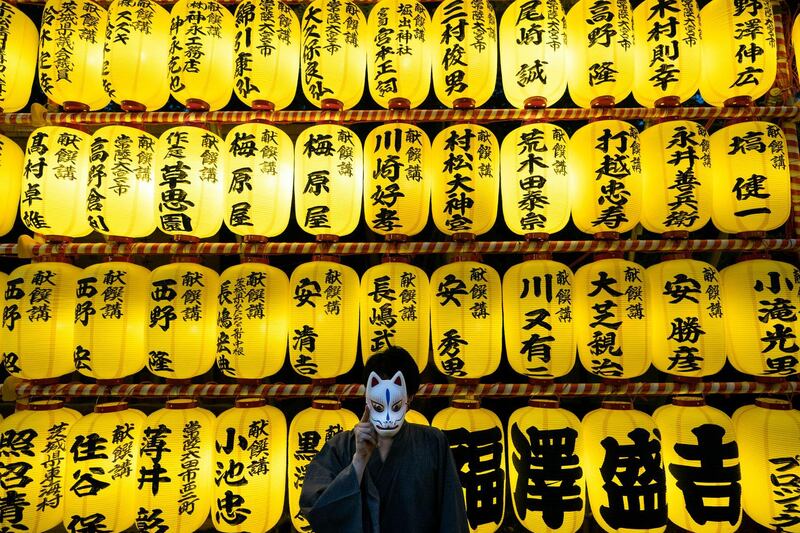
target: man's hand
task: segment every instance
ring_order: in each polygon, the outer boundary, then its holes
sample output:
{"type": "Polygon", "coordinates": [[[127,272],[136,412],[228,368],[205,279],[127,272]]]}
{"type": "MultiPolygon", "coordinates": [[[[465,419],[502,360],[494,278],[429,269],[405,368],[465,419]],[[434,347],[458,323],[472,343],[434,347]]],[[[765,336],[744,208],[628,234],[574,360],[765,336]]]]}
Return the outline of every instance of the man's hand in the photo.
{"type": "Polygon", "coordinates": [[[377,433],[369,418],[369,409],[365,406],[361,419],[354,429],[355,443],[356,450],[352,462],[355,468],[359,483],[360,483],[367,463],[372,453],[377,446],[378,438],[377,433]]]}

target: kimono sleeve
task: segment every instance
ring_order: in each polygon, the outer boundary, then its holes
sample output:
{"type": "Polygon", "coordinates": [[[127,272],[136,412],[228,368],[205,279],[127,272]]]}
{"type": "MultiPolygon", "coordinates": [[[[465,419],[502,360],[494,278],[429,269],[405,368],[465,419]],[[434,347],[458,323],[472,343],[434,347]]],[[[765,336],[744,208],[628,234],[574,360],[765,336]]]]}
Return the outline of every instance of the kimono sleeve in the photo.
{"type": "Polygon", "coordinates": [[[438,430],[438,441],[441,478],[439,483],[441,492],[440,497],[441,506],[440,525],[439,529],[440,533],[468,533],[469,531],[463,491],[459,479],[455,463],[446,438],[442,432],[438,430]]]}

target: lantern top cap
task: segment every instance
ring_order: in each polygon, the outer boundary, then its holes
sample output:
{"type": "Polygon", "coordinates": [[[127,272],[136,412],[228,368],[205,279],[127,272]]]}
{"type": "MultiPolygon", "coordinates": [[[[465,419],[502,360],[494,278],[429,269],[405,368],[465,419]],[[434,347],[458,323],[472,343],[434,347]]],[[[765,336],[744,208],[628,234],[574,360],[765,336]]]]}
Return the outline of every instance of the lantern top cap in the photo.
{"type": "Polygon", "coordinates": [[[672,400],[672,405],[686,407],[698,407],[706,405],[704,398],[701,396],[675,396],[672,400]]]}
{"type": "Polygon", "coordinates": [[[451,406],[458,409],[480,409],[480,401],[476,399],[458,398],[452,400],[451,406]]]}
{"type": "Polygon", "coordinates": [[[62,400],[51,400],[53,399],[31,401],[27,399],[16,401],[15,408],[16,411],[22,411],[26,410],[35,411],[49,411],[63,408],[64,404],[62,400]]]}
{"type": "Polygon", "coordinates": [[[103,403],[96,405],[94,409],[94,413],[100,413],[98,414],[119,412],[128,409],[128,403],[124,401],[120,401],[116,402],[109,402],[103,403]]]}
{"type": "Polygon", "coordinates": [[[632,402],[628,401],[620,400],[608,400],[602,402],[601,407],[602,409],[613,410],[632,410],[633,406],[632,402]]]}
{"type": "Polygon", "coordinates": [[[261,407],[267,404],[265,398],[243,398],[235,400],[235,407],[240,408],[250,408],[261,407]]]}
{"type": "Polygon", "coordinates": [[[165,405],[166,409],[175,410],[179,410],[192,409],[197,407],[198,403],[196,399],[180,398],[181,399],[168,400],[165,405]]]}
{"type": "Polygon", "coordinates": [[[332,399],[314,399],[312,402],[312,408],[322,410],[337,410],[341,409],[341,404],[338,400],[332,399]]]}
{"type": "Polygon", "coordinates": [[[762,408],[772,410],[792,410],[792,405],[790,401],[782,399],[765,397],[763,398],[757,398],[755,401],[755,405],[762,408]]]}
{"type": "Polygon", "coordinates": [[[533,398],[530,398],[528,402],[528,406],[538,408],[552,409],[556,409],[560,407],[560,401],[557,399],[533,398]]]}

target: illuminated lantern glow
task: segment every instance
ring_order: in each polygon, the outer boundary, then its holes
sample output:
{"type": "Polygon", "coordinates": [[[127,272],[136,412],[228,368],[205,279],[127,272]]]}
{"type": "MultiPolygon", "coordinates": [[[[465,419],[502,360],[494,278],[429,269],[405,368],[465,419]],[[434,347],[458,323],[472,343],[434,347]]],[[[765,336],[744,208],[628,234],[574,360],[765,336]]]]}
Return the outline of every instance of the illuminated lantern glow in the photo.
{"type": "Polygon", "coordinates": [[[144,368],[146,361],[146,334],[149,321],[147,294],[151,287],[149,270],[129,262],[114,261],[91,265],[81,272],[75,284],[75,296],[74,345],[73,356],[75,369],[85,376],[100,380],[115,380],[132,375],[144,368]]]}
{"type": "Polygon", "coordinates": [[[573,296],[574,324],[580,360],[588,372],[605,379],[628,379],[640,376],[650,368],[651,356],[646,345],[648,318],[645,307],[648,297],[643,268],[637,264],[621,259],[612,258],[596,261],[585,265],[576,272],[573,296]]]}
{"type": "MultiPolygon", "coordinates": [[[[7,137],[0,135],[0,236],[5,235],[11,231],[16,220],[18,207],[20,203],[21,176],[23,176],[23,151],[15,142],[7,137]]],[[[2,23],[2,12],[4,3],[0,3],[0,26],[2,23]]]]}
{"type": "MultiPolygon", "coordinates": [[[[363,184],[363,151],[361,141],[353,131],[343,126],[333,124],[314,125],[302,131],[296,140],[295,149],[294,195],[296,220],[301,229],[313,235],[343,236],[353,232],[360,221],[363,184]]],[[[310,6],[306,12],[314,8],[310,6]]]]}
{"type": "Polygon", "coordinates": [[[292,367],[298,374],[315,379],[331,379],[346,373],[353,367],[358,343],[358,325],[360,284],[357,272],[348,266],[329,261],[314,261],[299,265],[293,272],[290,278],[289,337],[289,353],[292,367]]]}
{"type": "Polygon", "coordinates": [[[412,423],[422,425],[426,425],[430,426],[430,423],[425,416],[421,413],[415,410],[410,409],[406,412],[405,419],[405,423],[412,423]]]}
{"type": "Polygon", "coordinates": [[[497,271],[488,265],[472,261],[457,261],[438,268],[430,278],[431,296],[431,332],[436,368],[447,376],[464,379],[476,379],[489,375],[497,369],[501,358],[502,334],[502,285],[497,271]]]}
{"type": "Polygon", "coordinates": [[[618,234],[632,230],[640,221],[643,200],[642,189],[642,174],[639,136],[636,128],[625,122],[614,120],[600,120],[586,125],[577,130],[570,140],[569,153],[574,155],[569,160],[572,196],[572,219],[579,230],[588,234],[618,234]]]}
{"type": "Polygon", "coordinates": [[[61,127],[46,126],[35,130],[28,139],[23,166],[20,200],[21,219],[29,230],[46,236],[81,237],[91,232],[86,213],[88,193],[88,181],[90,136],[78,130],[61,127]]]}
{"type": "Polygon", "coordinates": [[[36,66],[38,47],[38,32],[34,23],[22,12],[4,0],[0,5],[0,25],[3,29],[2,34],[4,40],[2,57],[0,57],[0,113],[12,113],[18,111],[26,106],[30,97],[36,66]]]}
{"type": "Polygon", "coordinates": [[[364,191],[363,195],[365,219],[370,230],[384,236],[413,236],[422,231],[428,220],[430,201],[431,178],[434,174],[430,140],[425,132],[416,126],[409,124],[394,123],[378,126],[367,136],[364,148],[364,191]]]}
{"type": "Polygon", "coordinates": [[[292,191],[292,181],[294,150],[291,139],[285,132],[271,125],[251,123],[233,127],[226,137],[225,209],[224,220],[227,227],[235,234],[245,236],[273,237],[279,235],[287,228],[291,213],[292,191]]]}
{"type": "Polygon", "coordinates": [[[237,400],[235,407],[224,412],[217,418],[216,441],[214,458],[215,468],[211,515],[215,530],[229,533],[265,533],[277,524],[283,513],[287,478],[287,426],[285,417],[278,408],[266,405],[262,398],[237,400]]]}
{"type": "Polygon", "coordinates": [[[446,0],[438,6],[432,19],[433,67],[433,85],[436,96],[443,105],[453,108],[464,107],[480,107],[487,101],[494,91],[497,74],[497,24],[493,5],[487,0],[477,0],[468,3],[461,0],[446,0]]]}
{"type": "Polygon", "coordinates": [[[518,235],[535,234],[553,234],[564,228],[569,221],[570,213],[570,198],[567,165],[568,136],[562,128],[549,124],[539,123],[522,126],[512,131],[504,138],[501,149],[500,172],[500,183],[502,194],[502,207],[505,223],[511,231],[518,235]]]}
{"type": "Polygon", "coordinates": [[[800,373],[796,335],[797,311],[800,307],[800,268],[787,263],[762,259],[755,259],[741,262],[727,267],[721,272],[722,288],[726,301],[735,303],[727,308],[724,316],[728,353],[731,364],[742,373],[755,376],[769,376],[782,378],[800,373]]]}
{"type": "Polygon", "coordinates": [[[715,226],[721,231],[728,233],[742,233],[771,230],[782,226],[790,215],[790,179],[786,139],[780,127],[767,122],[754,121],[735,124],[722,128],[710,136],[713,177],[713,190],[712,219],[715,226]]]}
{"type": "Polygon", "coordinates": [[[800,72],[800,14],[795,19],[793,26],[792,33],[792,45],[795,52],[795,66],[797,71],[800,72]]]}

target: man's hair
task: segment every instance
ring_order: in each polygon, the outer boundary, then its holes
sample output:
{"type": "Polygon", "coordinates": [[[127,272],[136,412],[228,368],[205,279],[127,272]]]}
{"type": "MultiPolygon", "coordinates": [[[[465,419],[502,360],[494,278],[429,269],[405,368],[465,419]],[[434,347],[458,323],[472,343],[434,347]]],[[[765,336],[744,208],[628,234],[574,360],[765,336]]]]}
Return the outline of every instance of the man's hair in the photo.
{"type": "Polygon", "coordinates": [[[420,384],[420,377],[417,365],[415,361],[408,351],[400,347],[390,347],[370,357],[365,364],[364,370],[363,383],[367,383],[369,375],[374,371],[382,380],[391,379],[397,371],[402,371],[406,385],[408,396],[416,394],[420,384]]]}

